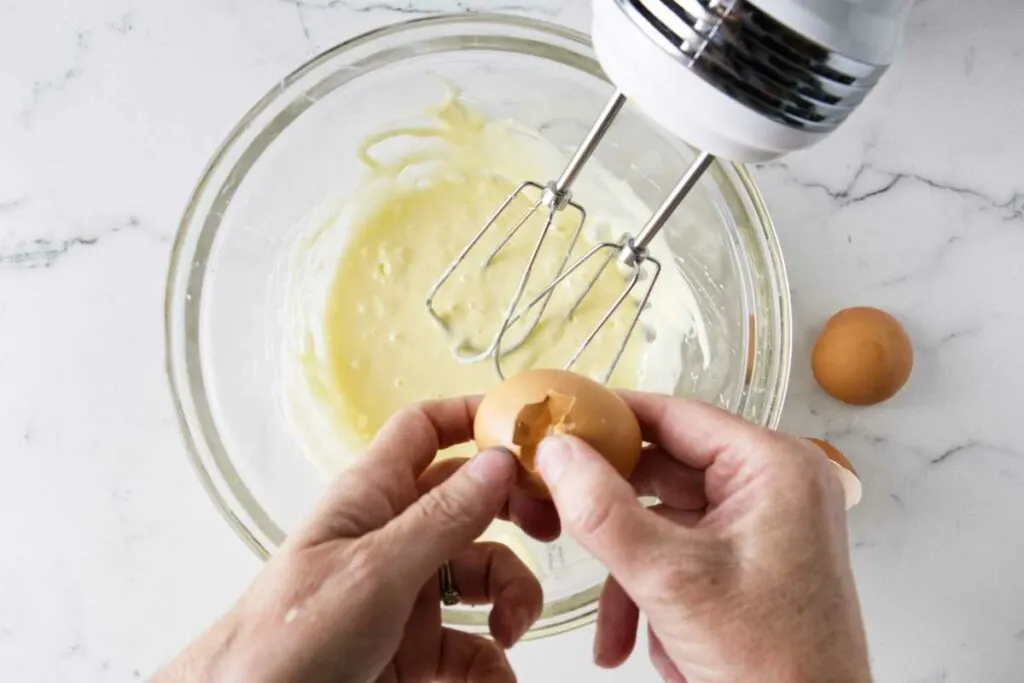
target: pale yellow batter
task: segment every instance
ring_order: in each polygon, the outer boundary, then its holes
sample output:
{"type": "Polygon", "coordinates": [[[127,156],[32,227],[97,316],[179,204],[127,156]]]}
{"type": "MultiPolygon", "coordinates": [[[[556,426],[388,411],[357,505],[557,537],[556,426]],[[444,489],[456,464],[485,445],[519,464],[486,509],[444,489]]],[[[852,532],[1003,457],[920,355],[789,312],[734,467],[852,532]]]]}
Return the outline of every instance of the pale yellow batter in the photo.
{"type": "MultiPolygon", "coordinates": [[[[448,325],[447,331],[430,317],[424,304],[427,292],[454,257],[522,178],[544,181],[550,172],[523,153],[531,149],[525,134],[507,123],[489,121],[452,98],[436,111],[429,125],[390,131],[368,142],[363,157],[370,172],[357,210],[352,213],[349,242],[343,250],[324,305],[322,350],[305,358],[307,375],[316,377],[324,398],[333,404],[335,416],[358,446],[368,441],[393,412],[413,402],[447,396],[482,393],[499,381],[491,361],[463,364],[453,357],[452,348],[485,349],[495,334],[547,215],[545,208],[529,221],[486,270],[480,264],[537,195],[532,194],[508,208],[508,219],[494,227],[435,298],[435,307],[448,325]]],[[[591,268],[582,270],[556,291],[538,327],[502,363],[507,375],[521,367],[562,367],[626,285],[616,267],[607,268],[574,316],[567,318],[567,310],[600,263],[595,259],[591,268]]],[[[553,278],[571,242],[580,215],[568,209],[560,213],[543,246],[524,302],[553,278]]],[[[577,372],[602,377],[636,312],[636,303],[628,299],[574,367],[577,372]]],[[[634,334],[610,383],[628,387],[636,386],[642,334],[634,334]]],[[[592,247],[584,236],[576,245],[573,259],[592,247]]],[[[505,338],[511,342],[521,336],[522,328],[512,327],[505,338]]]]}

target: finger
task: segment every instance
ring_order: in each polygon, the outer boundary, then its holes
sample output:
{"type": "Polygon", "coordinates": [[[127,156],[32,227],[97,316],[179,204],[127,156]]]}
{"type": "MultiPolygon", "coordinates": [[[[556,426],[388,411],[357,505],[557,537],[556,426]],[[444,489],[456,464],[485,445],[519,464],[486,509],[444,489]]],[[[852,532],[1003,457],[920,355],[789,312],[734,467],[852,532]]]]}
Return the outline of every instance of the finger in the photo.
{"type": "Polygon", "coordinates": [[[503,449],[488,449],[478,454],[445,481],[431,490],[378,532],[378,546],[392,554],[389,565],[412,585],[420,585],[429,579],[441,564],[455,556],[478,537],[496,517],[507,500],[517,475],[517,465],[512,455],[503,449]]]}
{"type": "MultiPolygon", "coordinates": [[[[561,532],[560,522],[553,504],[549,501],[538,500],[515,488],[511,493],[508,501],[499,514],[498,518],[513,522],[528,535],[537,540],[544,542],[550,542],[557,539],[561,532]]],[[[446,480],[468,460],[464,458],[449,458],[431,465],[420,478],[418,484],[420,495],[424,494],[446,480]]]]}
{"type": "Polygon", "coordinates": [[[688,528],[692,528],[696,526],[704,516],[704,510],[681,510],[665,505],[656,505],[647,509],[656,514],[661,518],[671,522],[676,525],[688,528]]]}
{"type": "Polygon", "coordinates": [[[425,403],[399,412],[386,422],[356,465],[336,478],[316,508],[311,519],[295,537],[297,543],[312,545],[334,539],[361,535],[380,528],[403,511],[418,498],[417,480],[434,458],[439,450],[471,438],[473,417],[479,400],[471,396],[425,403]]]}
{"type": "Polygon", "coordinates": [[[420,496],[424,495],[442,483],[446,481],[460,468],[470,460],[467,458],[446,458],[430,465],[417,482],[417,488],[420,496]]]}
{"type": "Polygon", "coordinates": [[[741,439],[752,440],[763,434],[764,430],[728,412],[697,401],[658,394],[624,391],[619,393],[637,417],[644,439],[660,446],[674,458],[694,468],[703,470],[710,466],[718,454],[741,439]]]}
{"type": "Polygon", "coordinates": [[[402,466],[412,466],[418,475],[430,464],[438,451],[472,439],[474,417],[482,397],[464,396],[426,402],[404,409],[391,418],[381,429],[374,441],[379,445],[372,455],[374,459],[390,461],[402,466]],[[416,449],[415,459],[410,458],[407,447],[410,439],[422,440],[421,448],[416,449]]]}
{"type": "Polygon", "coordinates": [[[636,468],[631,476],[630,481],[638,495],[656,497],[664,504],[680,509],[702,510],[707,504],[704,486],[704,473],[680,462],[658,446],[646,447],[636,468]]]}
{"type": "Polygon", "coordinates": [[[680,672],[678,668],[668,655],[660,639],[652,629],[648,628],[648,648],[650,658],[654,667],[665,683],[687,683],[686,677],[680,672]]]}
{"type": "Polygon", "coordinates": [[[607,577],[599,601],[598,618],[594,644],[594,661],[599,667],[610,669],[619,667],[629,658],[635,647],[639,621],[639,610],[614,577],[607,577]]]}
{"type": "Polygon", "coordinates": [[[643,509],[631,485],[617,473],[605,459],[584,442],[572,436],[547,437],[538,447],[537,459],[538,468],[550,491],[564,528],[580,544],[603,563],[620,581],[645,575],[649,570],[646,565],[672,533],[674,526],[643,509]]]}
{"type": "MultiPolygon", "coordinates": [[[[657,447],[647,447],[629,481],[633,485],[636,495],[656,497],[662,504],[685,510],[702,510],[707,506],[703,473],[679,462],[657,447]]],[[[553,502],[536,499],[516,489],[511,494],[507,513],[503,513],[502,518],[507,518],[532,537],[543,542],[555,541],[561,535],[561,523],[553,502]]]]}
{"type": "Polygon", "coordinates": [[[543,606],[543,594],[539,582],[527,566],[507,547],[498,543],[476,543],[460,553],[452,562],[453,577],[462,602],[471,605],[494,604],[489,619],[490,631],[497,643],[505,648],[513,647],[539,617],[543,606]]]}
{"type": "Polygon", "coordinates": [[[516,678],[503,651],[494,643],[482,637],[450,629],[443,629],[442,634],[439,665],[435,677],[431,680],[437,683],[516,683],[516,678]]]}
{"type": "Polygon", "coordinates": [[[532,497],[518,489],[514,489],[510,496],[508,507],[508,519],[530,536],[542,542],[550,542],[555,540],[561,535],[561,524],[554,504],[550,501],[539,500],[532,497]]]}
{"type": "MultiPolygon", "coordinates": [[[[703,510],[707,504],[704,487],[703,473],[679,462],[657,447],[647,447],[630,479],[638,496],[655,496],[661,503],[680,509],[703,510]]],[[[516,489],[511,494],[507,513],[502,513],[502,518],[510,520],[532,537],[543,542],[555,541],[561,535],[561,523],[553,502],[536,499],[516,489]]]]}
{"type": "MultiPolygon", "coordinates": [[[[428,402],[404,409],[390,418],[379,431],[360,460],[373,465],[373,471],[381,475],[405,481],[418,479],[434,460],[438,452],[448,447],[471,439],[473,420],[480,399],[473,397],[460,397],[428,402]]],[[[411,503],[414,499],[405,501],[405,508],[411,503]]]]}
{"type": "MultiPolygon", "coordinates": [[[[606,580],[600,597],[597,627],[594,646],[594,660],[599,667],[610,669],[619,667],[629,658],[635,647],[639,618],[639,609],[622,587],[612,576],[606,580]]],[[[703,515],[703,511],[681,510],[665,505],[658,505],[647,509],[659,516],[676,524],[688,527],[694,527],[703,515]]]]}
{"type": "Polygon", "coordinates": [[[716,506],[760,476],[772,460],[771,454],[777,451],[781,437],[770,430],[752,424],[723,410],[698,402],[667,396],[623,391],[622,396],[638,418],[645,438],[661,446],[665,452],[685,464],[705,472],[704,486],[709,505],[716,506]]]}
{"type": "MultiPolygon", "coordinates": [[[[405,625],[403,638],[392,661],[397,669],[394,680],[386,683],[401,683],[405,681],[429,681],[438,669],[442,635],[440,625],[441,609],[438,582],[430,581],[423,586],[418,594],[410,617],[405,625]]],[[[379,679],[377,683],[385,683],[379,679]]]]}
{"type": "MultiPolygon", "coordinates": [[[[630,480],[637,495],[656,497],[663,504],[682,510],[704,510],[708,504],[704,491],[704,473],[679,462],[657,447],[647,447],[630,480]]],[[[506,510],[499,516],[514,523],[526,533],[539,541],[548,542],[556,540],[561,535],[561,524],[556,508],[552,502],[534,498],[514,488],[506,510]]],[[[428,472],[439,466],[435,464],[428,472]]]]}

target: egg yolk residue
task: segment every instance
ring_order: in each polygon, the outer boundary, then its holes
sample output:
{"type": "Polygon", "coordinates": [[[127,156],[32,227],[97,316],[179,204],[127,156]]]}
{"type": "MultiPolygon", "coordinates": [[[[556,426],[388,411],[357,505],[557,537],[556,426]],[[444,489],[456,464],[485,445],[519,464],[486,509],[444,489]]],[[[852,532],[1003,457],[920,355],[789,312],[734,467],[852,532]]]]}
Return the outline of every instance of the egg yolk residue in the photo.
{"type": "MultiPolygon", "coordinates": [[[[367,443],[392,413],[413,402],[440,397],[483,393],[500,382],[491,359],[461,363],[452,353],[458,348],[466,355],[487,348],[494,338],[550,212],[543,205],[484,268],[485,260],[539,197],[539,192],[525,192],[512,203],[435,296],[434,307],[444,325],[429,314],[424,300],[435,282],[522,178],[542,181],[558,171],[530,155],[539,142],[509,123],[488,120],[452,98],[435,112],[431,124],[386,132],[368,142],[362,156],[370,173],[359,193],[360,209],[350,213],[349,240],[340,257],[324,308],[322,352],[305,360],[344,429],[358,445],[367,443]]],[[[595,257],[552,293],[539,324],[525,335],[529,314],[506,332],[502,368],[507,376],[527,367],[563,367],[627,285],[614,263],[601,271],[593,287],[576,310],[572,306],[597,273],[603,259],[595,257]]],[[[557,212],[537,257],[522,303],[532,300],[568,263],[592,249],[595,237],[586,229],[577,234],[581,214],[570,208],[557,212]]],[[[628,298],[572,368],[582,374],[602,379],[637,313],[636,302],[628,298]]],[[[613,386],[635,387],[643,335],[633,334],[609,383],[613,386]]]]}

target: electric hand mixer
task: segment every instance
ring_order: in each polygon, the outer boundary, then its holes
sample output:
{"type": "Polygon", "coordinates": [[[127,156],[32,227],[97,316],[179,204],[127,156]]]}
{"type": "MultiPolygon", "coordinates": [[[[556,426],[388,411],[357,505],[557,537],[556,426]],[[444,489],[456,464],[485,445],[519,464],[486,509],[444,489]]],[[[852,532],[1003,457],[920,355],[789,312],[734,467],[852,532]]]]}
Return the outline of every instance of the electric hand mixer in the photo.
{"type": "Polygon", "coordinates": [[[460,267],[467,267],[467,257],[524,191],[539,191],[539,197],[512,224],[480,266],[486,269],[500,251],[539,210],[548,213],[515,291],[490,344],[471,353],[454,351],[461,362],[474,362],[490,358],[502,378],[501,357],[523,343],[538,322],[555,289],[594,258],[600,260],[596,273],[568,310],[571,316],[606,268],[614,261],[627,272],[624,289],[565,365],[569,370],[622,304],[632,297],[639,304],[603,379],[607,381],[621,357],[658,280],[663,265],[650,255],[647,247],[717,157],[744,163],[764,162],[817,143],[843,123],[873,89],[894,58],[911,0],[594,0],[592,37],[599,62],[618,89],[558,179],[543,185],[528,179],[520,184],[451,263],[428,294],[426,308],[439,323],[445,324],[433,304],[435,295],[460,267]],[[586,219],[586,210],[572,199],[571,187],[629,98],[651,118],[701,152],[642,229],[615,242],[601,242],[570,263],[570,255],[586,219]],[[522,303],[535,263],[557,212],[574,211],[579,217],[570,247],[552,282],[522,303]],[[510,343],[504,337],[519,320],[526,322],[524,333],[510,343]]]}

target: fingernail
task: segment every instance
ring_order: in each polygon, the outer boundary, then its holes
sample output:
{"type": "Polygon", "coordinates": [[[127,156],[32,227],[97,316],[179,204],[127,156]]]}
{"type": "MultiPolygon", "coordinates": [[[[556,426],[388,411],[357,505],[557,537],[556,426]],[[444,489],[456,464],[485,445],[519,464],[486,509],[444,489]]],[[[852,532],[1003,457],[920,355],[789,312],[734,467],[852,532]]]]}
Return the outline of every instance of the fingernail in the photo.
{"type": "Polygon", "coordinates": [[[472,458],[466,467],[469,475],[481,483],[488,485],[497,485],[510,482],[514,479],[516,470],[514,457],[508,451],[498,448],[483,450],[472,458]]]}
{"type": "Polygon", "coordinates": [[[564,436],[551,436],[546,438],[538,444],[535,459],[536,465],[544,480],[550,484],[557,480],[571,460],[572,454],[572,446],[564,436]]]}

